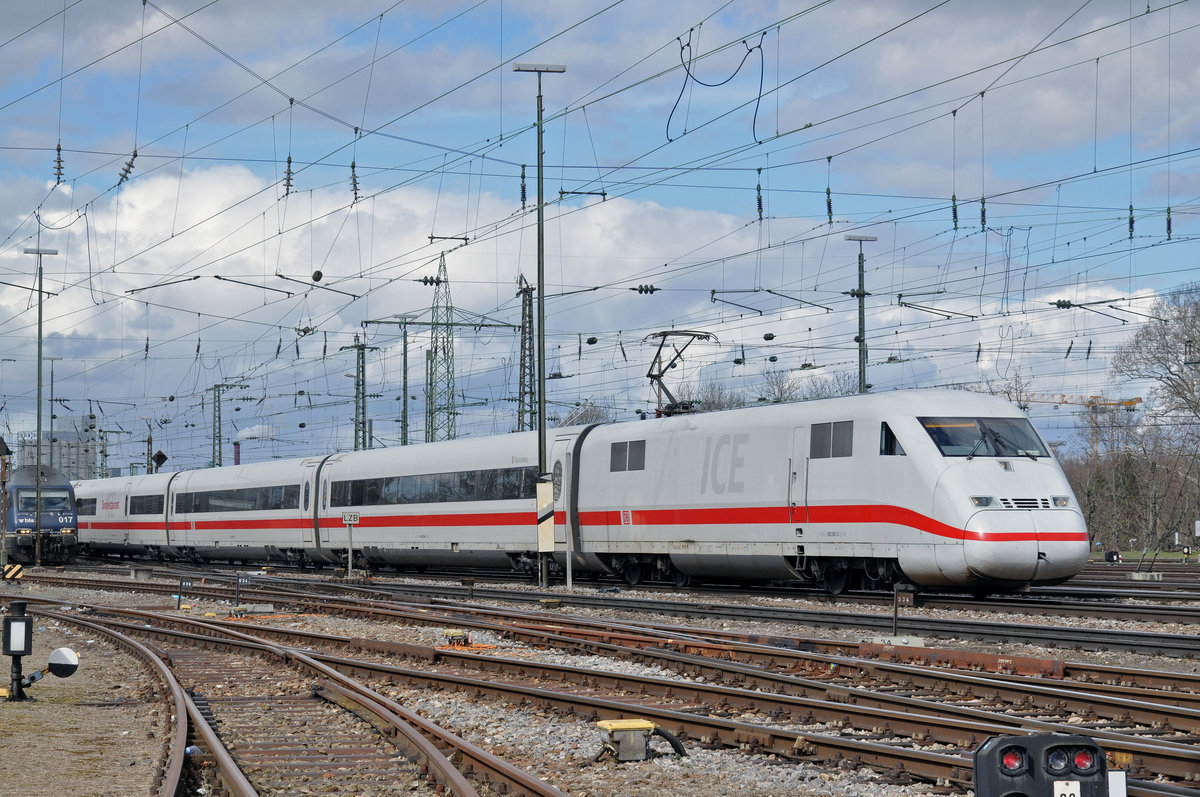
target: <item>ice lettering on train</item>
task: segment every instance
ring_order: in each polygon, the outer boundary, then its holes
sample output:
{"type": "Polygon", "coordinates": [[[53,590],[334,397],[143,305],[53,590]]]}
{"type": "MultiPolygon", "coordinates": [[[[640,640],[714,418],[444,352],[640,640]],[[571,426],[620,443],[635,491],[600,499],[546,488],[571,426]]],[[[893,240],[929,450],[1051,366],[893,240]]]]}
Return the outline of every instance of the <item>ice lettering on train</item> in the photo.
{"type": "Polygon", "coordinates": [[[711,493],[720,495],[727,493],[740,493],[744,491],[743,471],[745,463],[743,450],[749,441],[749,435],[745,433],[720,435],[706,439],[705,451],[700,488],[701,494],[711,493]]]}

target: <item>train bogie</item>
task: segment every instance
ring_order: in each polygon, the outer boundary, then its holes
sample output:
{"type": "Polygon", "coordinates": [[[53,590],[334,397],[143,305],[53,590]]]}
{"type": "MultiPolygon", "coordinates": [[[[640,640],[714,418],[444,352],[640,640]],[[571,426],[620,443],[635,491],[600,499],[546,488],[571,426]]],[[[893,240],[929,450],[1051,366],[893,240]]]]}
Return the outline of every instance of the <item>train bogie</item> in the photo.
{"type": "MultiPolygon", "coordinates": [[[[617,573],[633,584],[647,577],[672,580],[808,581],[836,591],[849,586],[880,588],[902,579],[918,585],[987,591],[1063,581],[1083,566],[1088,548],[1086,528],[1062,471],[1026,418],[1007,401],[959,391],[901,391],[891,393],[553,430],[547,441],[554,498],[555,560],[582,572],[617,573]]],[[[173,556],[325,563],[355,561],[375,567],[501,567],[536,563],[536,436],[524,433],[202,471],[80,484],[80,495],[102,505],[97,518],[81,525],[92,550],[141,549],[173,556]],[[133,495],[160,495],[137,506],[160,513],[144,521],[133,512],[133,495]]]]}

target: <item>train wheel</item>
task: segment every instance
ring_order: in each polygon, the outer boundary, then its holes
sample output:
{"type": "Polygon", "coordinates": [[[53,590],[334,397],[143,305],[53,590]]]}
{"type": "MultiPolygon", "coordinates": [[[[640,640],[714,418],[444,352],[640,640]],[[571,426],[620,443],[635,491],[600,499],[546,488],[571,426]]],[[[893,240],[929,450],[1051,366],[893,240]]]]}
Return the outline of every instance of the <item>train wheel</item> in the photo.
{"type": "Polygon", "coordinates": [[[671,579],[675,587],[682,588],[690,586],[693,582],[692,577],[673,566],[671,566],[671,579]]]}
{"type": "Polygon", "coordinates": [[[824,589],[831,595],[837,595],[841,594],[845,591],[847,584],[848,574],[846,569],[842,567],[830,567],[824,570],[822,580],[824,589]]]}
{"type": "Polygon", "coordinates": [[[645,568],[642,563],[633,558],[622,563],[621,572],[626,583],[631,586],[635,586],[639,584],[643,581],[645,574],[645,568]]]}

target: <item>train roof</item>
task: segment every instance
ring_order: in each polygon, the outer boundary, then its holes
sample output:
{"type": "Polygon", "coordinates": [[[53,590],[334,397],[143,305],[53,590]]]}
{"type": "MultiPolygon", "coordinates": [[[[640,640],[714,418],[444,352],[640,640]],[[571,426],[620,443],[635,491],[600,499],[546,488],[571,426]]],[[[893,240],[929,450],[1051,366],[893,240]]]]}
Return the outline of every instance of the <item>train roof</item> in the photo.
{"type": "MultiPolygon", "coordinates": [[[[7,482],[10,486],[22,486],[35,484],[39,468],[35,465],[25,465],[17,468],[8,475],[7,482]]],[[[49,465],[43,464],[40,469],[41,473],[41,480],[43,485],[52,485],[61,486],[69,484],[70,480],[59,470],[49,465]]]]}
{"type": "MultiPolygon", "coordinates": [[[[644,423],[701,428],[752,418],[766,423],[797,424],[868,417],[884,419],[903,416],[968,415],[1010,417],[1022,416],[1023,412],[1013,403],[1003,398],[973,391],[943,388],[921,388],[900,390],[755,406],[703,413],[680,414],[657,419],[633,420],[599,424],[610,433],[619,436],[644,423]]],[[[414,446],[334,452],[330,454],[247,463],[215,469],[197,469],[178,473],[194,475],[220,473],[222,479],[236,478],[239,468],[259,475],[269,471],[290,472],[299,465],[352,456],[360,464],[391,457],[403,450],[407,456],[422,456],[418,452],[426,443],[414,446]]],[[[470,436],[436,443],[440,454],[451,455],[459,446],[475,455],[526,449],[537,432],[521,432],[506,435],[470,436]]],[[[581,429],[577,426],[547,428],[548,440],[581,429]]],[[[171,472],[148,476],[116,478],[136,480],[141,487],[150,479],[170,480],[171,472]]]]}
{"type": "Polygon", "coordinates": [[[972,391],[943,388],[910,389],[753,406],[716,412],[674,415],[657,421],[699,425],[720,424],[723,420],[741,416],[762,418],[770,422],[782,422],[786,419],[801,423],[869,417],[887,418],[901,416],[972,415],[1017,417],[1024,414],[1015,404],[1001,397],[972,391]]]}

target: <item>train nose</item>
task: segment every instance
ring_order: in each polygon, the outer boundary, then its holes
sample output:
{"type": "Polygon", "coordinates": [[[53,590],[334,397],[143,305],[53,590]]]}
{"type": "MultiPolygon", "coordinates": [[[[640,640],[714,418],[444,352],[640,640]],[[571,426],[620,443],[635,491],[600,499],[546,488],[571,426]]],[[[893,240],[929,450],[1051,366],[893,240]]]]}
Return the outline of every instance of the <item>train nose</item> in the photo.
{"type": "Polygon", "coordinates": [[[1073,576],[1086,562],[1088,551],[1088,537],[1080,516],[1076,512],[1031,510],[978,511],[969,520],[965,527],[964,556],[968,569],[978,577],[1001,583],[1019,584],[1034,583],[1055,583],[1073,576]]]}
{"type": "Polygon", "coordinates": [[[1039,544],[1029,511],[979,511],[971,517],[965,527],[964,556],[968,570],[979,578],[1002,583],[1022,584],[1031,580],[1038,568],[1039,544]]]}

